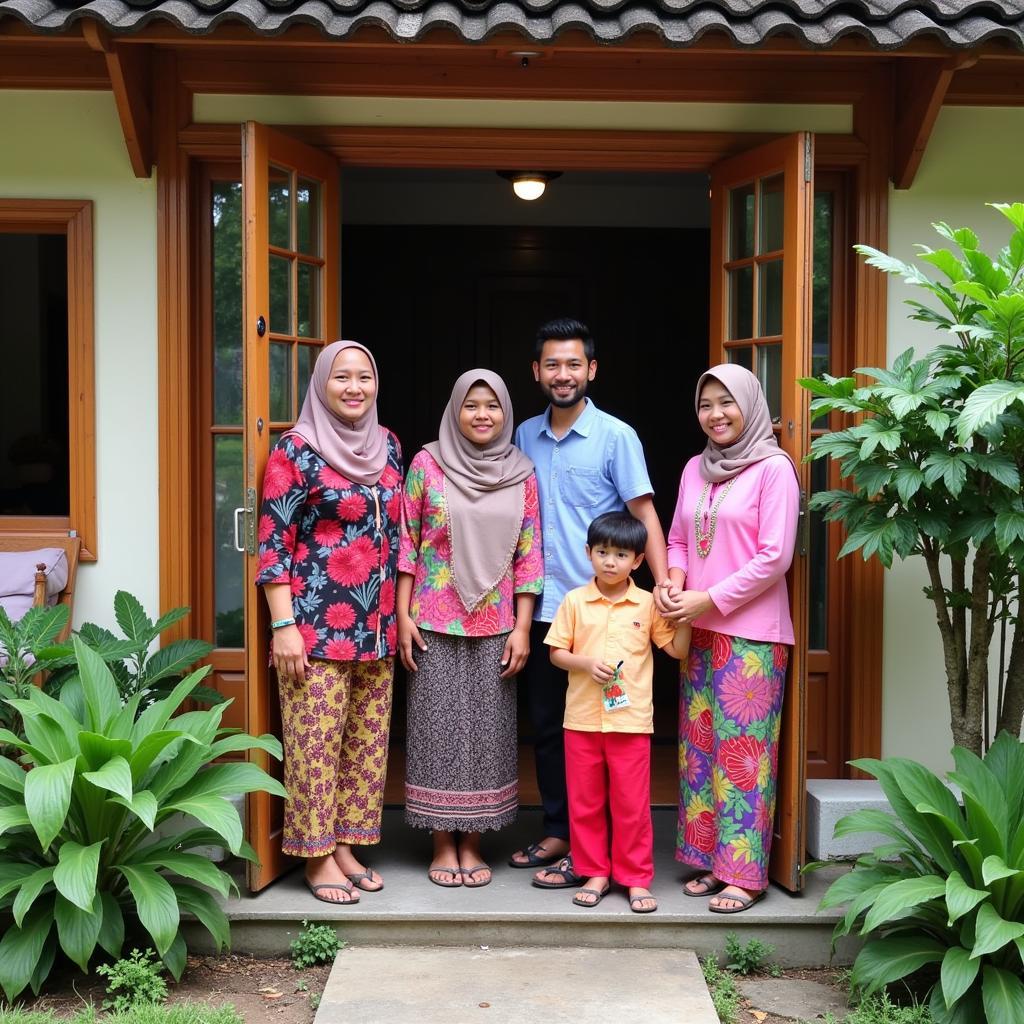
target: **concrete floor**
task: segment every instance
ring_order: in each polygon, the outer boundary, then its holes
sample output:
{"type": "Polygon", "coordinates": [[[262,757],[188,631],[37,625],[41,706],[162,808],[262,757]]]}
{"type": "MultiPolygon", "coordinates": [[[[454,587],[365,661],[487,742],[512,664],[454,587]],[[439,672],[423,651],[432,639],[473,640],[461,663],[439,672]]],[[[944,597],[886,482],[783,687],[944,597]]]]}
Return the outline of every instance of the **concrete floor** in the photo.
{"type": "MultiPolygon", "coordinates": [[[[341,908],[315,900],[305,887],[299,868],[255,896],[246,894],[226,902],[235,949],[268,954],[285,952],[304,919],[337,922],[342,939],[359,944],[622,947],[692,949],[703,955],[723,952],[726,933],[731,931],[775,945],[775,961],[788,966],[808,966],[828,963],[831,932],[838,916],[833,912],[818,914],[817,905],[835,869],[808,875],[805,892],[797,897],[772,886],[766,899],[742,915],[714,915],[707,910],[707,900],[685,897],[680,882],[686,872],[674,859],[675,811],[661,807],[654,812],[656,876],[652,889],[660,901],[659,911],[645,916],[630,913],[624,889],[616,887],[596,909],[574,908],[571,890],[543,890],[530,886],[531,872],[505,866],[511,851],[540,835],[540,811],[525,808],[514,826],[484,839],[484,853],[495,872],[491,885],[477,889],[444,889],[429,882],[426,873],[431,851],[430,833],[405,827],[400,808],[385,811],[384,843],[368,850],[366,860],[386,880],[383,892],[362,894],[359,905],[341,908]]],[[[841,944],[837,962],[849,962],[856,947],[841,944]]],[[[191,927],[189,936],[203,948],[203,931],[191,927]]]]}

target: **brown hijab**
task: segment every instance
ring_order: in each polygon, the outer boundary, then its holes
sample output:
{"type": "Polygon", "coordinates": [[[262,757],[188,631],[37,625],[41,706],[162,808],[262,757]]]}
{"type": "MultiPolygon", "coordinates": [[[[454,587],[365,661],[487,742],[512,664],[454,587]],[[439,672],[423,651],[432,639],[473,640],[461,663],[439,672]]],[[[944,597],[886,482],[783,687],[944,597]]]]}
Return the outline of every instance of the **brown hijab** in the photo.
{"type": "Polygon", "coordinates": [[[699,410],[701,390],[709,378],[717,380],[731,395],[737,404],[743,417],[743,428],[740,435],[733,444],[723,448],[709,439],[701,456],[700,471],[704,480],[713,483],[721,483],[734,477],[748,466],[769,457],[783,455],[792,463],[791,457],[780,448],[773,431],[770,413],[764,393],[758,378],[747,369],[736,364],[720,364],[703,373],[696,384],[695,409],[699,410]]]}
{"type": "Polygon", "coordinates": [[[513,412],[508,391],[501,377],[490,370],[477,368],[462,374],[456,382],[441,421],[438,440],[424,446],[445,473],[445,490],[455,586],[465,608],[470,612],[496,587],[508,568],[517,547],[523,520],[525,481],[533,472],[533,462],[512,444],[513,412]],[[469,391],[479,381],[494,391],[505,417],[500,434],[486,446],[478,446],[464,436],[459,427],[459,413],[469,391]]]}
{"type": "Polygon", "coordinates": [[[288,433],[297,435],[318,452],[331,467],[353,483],[369,486],[378,482],[386,466],[388,458],[387,431],[378,424],[376,400],[365,415],[355,422],[347,422],[331,411],[326,401],[326,388],[337,354],[348,348],[356,348],[367,355],[379,389],[379,376],[375,360],[369,349],[355,341],[339,340],[324,347],[317,358],[299,419],[288,433]]]}

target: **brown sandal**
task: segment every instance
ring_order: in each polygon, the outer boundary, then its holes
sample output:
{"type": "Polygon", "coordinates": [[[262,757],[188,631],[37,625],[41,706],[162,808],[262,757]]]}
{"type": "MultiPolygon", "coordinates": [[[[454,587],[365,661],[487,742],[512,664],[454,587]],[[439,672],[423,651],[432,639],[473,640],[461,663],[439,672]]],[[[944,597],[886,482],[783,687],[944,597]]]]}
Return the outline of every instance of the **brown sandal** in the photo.
{"type": "Polygon", "coordinates": [[[690,879],[683,884],[683,891],[685,895],[696,898],[701,898],[714,895],[720,892],[725,888],[727,883],[715,878],[710,872],[702,876],[696,876],[690,879]],[[688,887],[694,884],[698,884],[704,887],[698,892],[692,890],[688,887]]]}

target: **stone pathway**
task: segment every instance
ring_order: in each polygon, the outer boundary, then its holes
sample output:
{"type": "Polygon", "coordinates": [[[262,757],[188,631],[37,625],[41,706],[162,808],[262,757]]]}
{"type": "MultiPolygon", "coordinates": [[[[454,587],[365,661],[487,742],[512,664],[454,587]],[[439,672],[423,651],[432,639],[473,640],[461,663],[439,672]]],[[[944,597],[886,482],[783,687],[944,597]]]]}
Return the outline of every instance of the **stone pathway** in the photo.
{"type": "Polygon", "coordinates": [[[738,980],[738,987],[754,1009],[787,1019],[801,1021],[813,1021],[823,1018],[827,1012],[831,1012],[837,1021],[843,1021],[849,1012],[846,995],[836,988],[819,982],[799,979],[750,977],[738,980]]]}
{"type": "Polygon", "coordinates": [[[694,952],[658,949],[629,949],[493,947],[359,946],[342,950],[337,957],[317,1012],[315,1024],[516,1024],[539,1021],[549,1024],[627,1024],[632,1021],[647,1024],[719,1024],[694,952]]]}

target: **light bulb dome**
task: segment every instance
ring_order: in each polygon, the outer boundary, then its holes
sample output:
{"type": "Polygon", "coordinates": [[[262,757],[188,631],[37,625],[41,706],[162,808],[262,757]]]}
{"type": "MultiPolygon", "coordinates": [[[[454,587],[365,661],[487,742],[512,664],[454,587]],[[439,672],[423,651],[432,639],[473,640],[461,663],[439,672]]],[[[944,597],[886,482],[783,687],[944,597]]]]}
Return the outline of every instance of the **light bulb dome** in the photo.
{"type": "Polygon", "coordinates": [[[545,193],[546,185],[544,178],[537,176],[524,176],[513,180],[513,191],[520,200],[532,201],[541,197],[545,193]]]}

